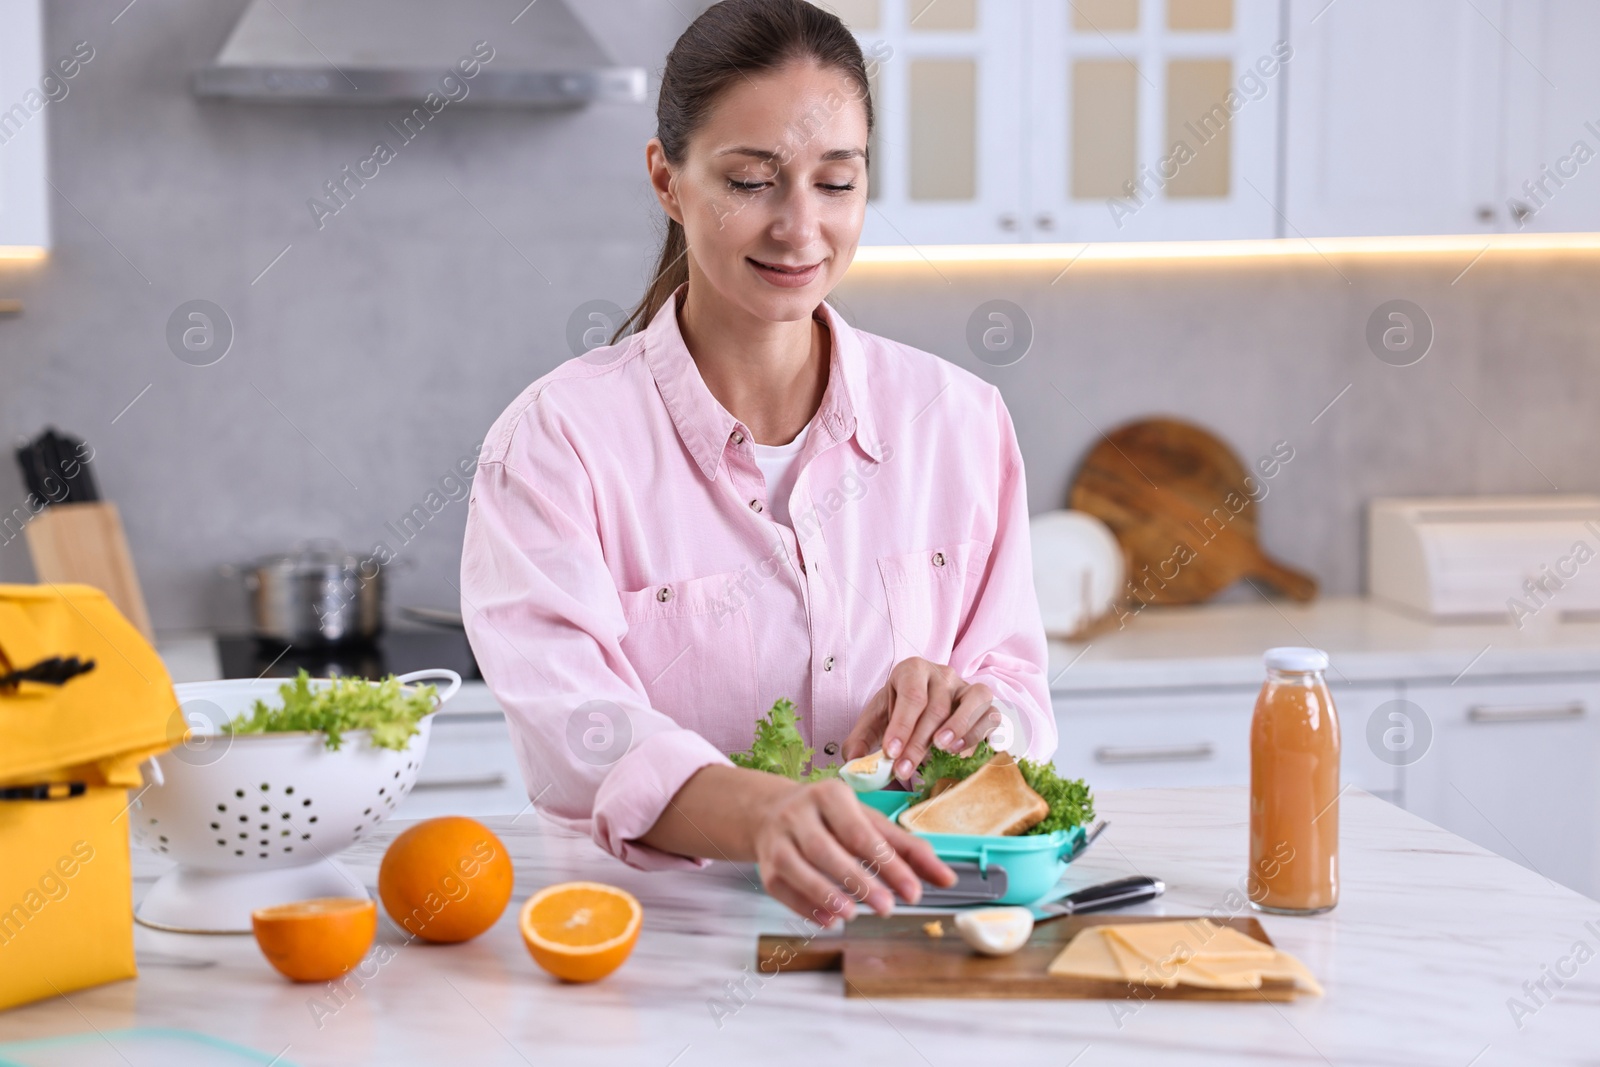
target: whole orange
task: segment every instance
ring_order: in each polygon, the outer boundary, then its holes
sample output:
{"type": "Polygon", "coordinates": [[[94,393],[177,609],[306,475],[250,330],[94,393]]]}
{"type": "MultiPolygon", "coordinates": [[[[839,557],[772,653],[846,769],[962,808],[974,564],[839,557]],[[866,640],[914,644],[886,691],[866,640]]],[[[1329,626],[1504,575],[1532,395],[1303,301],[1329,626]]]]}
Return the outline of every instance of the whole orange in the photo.
{"type": "Polygon", "coordinates": [[[376,903],[369,898],[330,897],[313,899],[257,909],[252,912],[252,929],[258,944],[269,963],[281,973],[296,981],[329,981],[345,974],[360,962],[373,942],[377,924],[376,903]]]}
{"type": "Polygon", "coordinates": [[[387,913],[396,924],[415,937],[434,942],[459,942],[476,937],[494,924],[506,908],[513,889],[513,866],[503,843],[484,825],[467,817],[449,816],[426,820],[402,832],[387,848],[379,869],[378,890],[387,913]]]}
{"type": "Polygon", "coordinates": [[[632,952],[642,925],[642,908],[638,900],[625,890],[601,883],[571,882],[549,886],[530,897],[519,912],[519,926],[526,946],[539,967],[567,982],[588,982],[603,978],[618,968],[632,952]]]}

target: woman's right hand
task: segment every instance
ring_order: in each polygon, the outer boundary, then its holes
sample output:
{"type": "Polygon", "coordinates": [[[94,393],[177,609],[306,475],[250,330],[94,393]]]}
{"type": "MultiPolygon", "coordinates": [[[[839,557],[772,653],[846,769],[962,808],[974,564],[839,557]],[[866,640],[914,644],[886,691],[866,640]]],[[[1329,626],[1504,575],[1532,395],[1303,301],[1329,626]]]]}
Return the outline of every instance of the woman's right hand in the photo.
{"type": "Polygon", "coordinates": [[[892,912],[896,896],[913,905],[920,899],[923,880],[945,888],[956,881],[956,873],[937,857],[929,842],[895,825],[881,813],[861,802],[847,784],[837,779],[795,786],[767,797],[755,828],[754,847],[765,891],[789,907],[825,927],[854,916],[859,903],[882,915],[892,912]]]}

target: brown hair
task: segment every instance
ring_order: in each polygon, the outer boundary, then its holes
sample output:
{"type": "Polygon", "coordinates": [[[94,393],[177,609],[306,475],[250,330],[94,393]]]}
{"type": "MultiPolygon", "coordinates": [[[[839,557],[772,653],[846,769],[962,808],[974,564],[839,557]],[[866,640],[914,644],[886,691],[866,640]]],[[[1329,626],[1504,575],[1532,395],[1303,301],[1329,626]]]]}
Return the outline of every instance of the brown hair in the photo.
{"type": "MultiPolygon", "coordinates": [[[[866,64],[857,40],[837,16],[802,0],[722,0],[708,8],[688,26],[668,54],[658,94],[657,131],[667,161],[678,166],[684,161],[688,139],[702,126],[721,92],[736,79],[780,67],[793,60],[811,59],[825,68],[836,68],[848,77],[865,107],[869,135],[874,122],[866,64]]],[[[640,303],[619,327],[611,342],[647,325],[675,289],[688,278],[686,237],[682,225],[668,216],[665,236],[654,275],[640,303]]]]}

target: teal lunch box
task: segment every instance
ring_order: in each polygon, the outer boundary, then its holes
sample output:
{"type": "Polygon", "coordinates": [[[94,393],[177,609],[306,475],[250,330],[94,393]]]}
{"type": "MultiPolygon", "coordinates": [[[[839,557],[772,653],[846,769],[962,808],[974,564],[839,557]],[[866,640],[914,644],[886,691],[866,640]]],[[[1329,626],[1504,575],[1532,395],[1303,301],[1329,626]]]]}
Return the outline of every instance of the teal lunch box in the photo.
{"type": "MultiPolygon", "coordinates": [[[[930,843],[939,857],[947,862],[974,862],[981,872],[995,865],[1004,869],[1007,881],[1007,892],[993,903],[1006,904],[1031,904],[1046,896],[1057,884],[1067,869],[1069,853],[1086,837],[1086,827],[1080,826],[1043,834],[1007,836],[921,833],[930,843]]],[[[858,794],[858,799],[881,812],[898,824],[899,813],[910,806],[911,793],[897,790],[881,790],[858,794]]]]}

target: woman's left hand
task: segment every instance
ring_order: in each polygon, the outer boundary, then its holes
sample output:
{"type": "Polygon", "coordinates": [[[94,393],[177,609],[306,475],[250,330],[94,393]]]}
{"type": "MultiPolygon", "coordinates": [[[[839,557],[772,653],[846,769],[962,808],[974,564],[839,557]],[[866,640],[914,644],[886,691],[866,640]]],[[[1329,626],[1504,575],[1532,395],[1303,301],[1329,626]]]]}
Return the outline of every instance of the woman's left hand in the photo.
{"type": "Polygon", "coordinates": [[[887,683],[868,701],[844,745],[843,754],[848,761],[881,747],[886,757],[894,761],[894,776],[907,782],[932,745],[953,753],[967,753],[1001,724],[1001,714],[994,704],[994,694],[985,683],[967,683],[950,667],[912,656],[893,666],[887,683]]]}

